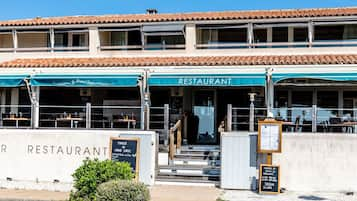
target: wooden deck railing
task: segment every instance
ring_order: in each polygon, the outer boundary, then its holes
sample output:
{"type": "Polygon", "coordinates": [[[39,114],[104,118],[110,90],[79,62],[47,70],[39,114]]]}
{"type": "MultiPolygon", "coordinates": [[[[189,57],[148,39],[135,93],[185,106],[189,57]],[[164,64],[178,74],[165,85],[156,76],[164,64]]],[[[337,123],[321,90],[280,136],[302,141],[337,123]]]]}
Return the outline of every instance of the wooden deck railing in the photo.
{"type": "Polygon", "coordinates": [[[177,151],[177,150],[181,149],[182,139],[182,124],[181,120],[178,120],[174,126],[170,129],[170,133],[169,142],[170,140],[169,149],[169,155],[171,161],[173,159],[175,154],[177,151]],[[175,132],[177,133],[176,140],[176,147],[175,144],[175,132]]]}

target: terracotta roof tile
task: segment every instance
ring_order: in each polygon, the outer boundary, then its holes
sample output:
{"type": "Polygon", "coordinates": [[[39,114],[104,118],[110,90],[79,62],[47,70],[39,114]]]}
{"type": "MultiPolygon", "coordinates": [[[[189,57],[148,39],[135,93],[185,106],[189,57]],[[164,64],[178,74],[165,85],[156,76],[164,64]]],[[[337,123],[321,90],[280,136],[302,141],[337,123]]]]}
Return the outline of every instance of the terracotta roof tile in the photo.
{"type": "Polygon", "coordinates": [[[291,65],[316,65],[339,64],[357,64],[357,54],[353,54],[351,55],[291,55],[269,56],[208,56],[186,57],[144,57],[132,58],[134,57],[126,58],[117,57],[109,58],[55,58],[33,59],[18,59],[1,63],[0,64],[0,68],[38,68],[77,67],[141,67],[146,66],[150,67],[161,66],[227,66],[272,65],[276,66],[291,65]]]}
{"type": "Polygon", "coordinates": [[[27,26],[50,25],[63,25],[86,24],[129,23],[156,22],[183,21],[221,20],[229,20],[252,19],[263,19],[286,18],[313,17],[343,16],[357,16],[357,7],[346,7],[344,8],[326,8],[314,9],[268,10],[240,11],[207,12],[187,13],[157,14],[138,14],[116,15],[88,16],[70,16],[62,17],[40,18],[4,21],[0,21],[0,27],[13,26],[27,26]]]}

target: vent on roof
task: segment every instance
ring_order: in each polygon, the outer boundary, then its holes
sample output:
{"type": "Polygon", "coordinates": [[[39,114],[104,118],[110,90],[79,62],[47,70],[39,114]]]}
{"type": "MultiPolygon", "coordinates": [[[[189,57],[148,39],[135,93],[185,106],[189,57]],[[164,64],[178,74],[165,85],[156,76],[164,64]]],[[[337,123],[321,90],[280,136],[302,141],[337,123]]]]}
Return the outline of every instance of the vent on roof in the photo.
{"type": "Polygon", "coordinates": [[[158,13],[157,9],[146,9],[146,13],[149,14],[157,14],[158,13]]]}

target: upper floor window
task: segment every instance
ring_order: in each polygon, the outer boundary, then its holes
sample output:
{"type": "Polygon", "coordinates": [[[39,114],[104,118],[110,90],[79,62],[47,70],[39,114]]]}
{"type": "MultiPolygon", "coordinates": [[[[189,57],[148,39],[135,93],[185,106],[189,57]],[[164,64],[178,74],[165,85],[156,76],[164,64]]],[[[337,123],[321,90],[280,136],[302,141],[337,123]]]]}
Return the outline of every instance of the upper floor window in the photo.
{"type": "Polygon", "coordinates": [[[197,48],[201,49],[212,48],[226,48],[247,47],[247,25],[202,25],[197,27],[197,48]]]}
{"type": "Polygon", "coordinates": [[[0,31],[0,51],[9,51],[9,49],[13,48],[13,40],[12,31],[10,30],[6,30],[8,31],[0,31]]]}
{"type": "Polygon", "coordinates": [[[135,50],[142,49],[142,45],[140,27],[128,27],[124,28],[103,28],[99,29],[100,37],[100,45],[102,50],[135,50]]]}
{"type": "Polygon", "coordinates": [[[45,29],[34,29],[32,30],[17,30],[17,41],[18,47],[20,51],[44,51],[49,50],[50,44],[50,37],[49,30],[45,29]]]}
{"type": "Polygon", "coordinates": [[[314,28],[314,42],[316,46],[323,45],[330,45],[328,46],[334,45],[339,46],[344,44],[347,45],[356,45],[357,43],[350,43],[353,42],[357,42],[357,24],[317,24],[314,28]]]}
{"type": "Polygon", "coordinates": [[[144,25],[142,29],[145,43],[144,44],[144,49],[149,50],[172,49],[184,49],[185,47],[185,39],[184,30],[185,26],[180,24],[174,25],[176,24],[173,24],[169,25],[144,25]]]}
{"type": "Polygon", "coordinates": [[[89,36],[88,29],[55,29],[54,32],[54,49],[58,51],[62,51],[69,50],[73,51],[74,50],[88,50],[89,42],[89,36]]]}
{"type": "Polygon", "coordinates": [[[283,23],[281,24],[255,24],[253,30],[254,46],[257,47],[265,47],[263,48],[270,47],[308,47],[308,29],[306,23],[283,23]]]}

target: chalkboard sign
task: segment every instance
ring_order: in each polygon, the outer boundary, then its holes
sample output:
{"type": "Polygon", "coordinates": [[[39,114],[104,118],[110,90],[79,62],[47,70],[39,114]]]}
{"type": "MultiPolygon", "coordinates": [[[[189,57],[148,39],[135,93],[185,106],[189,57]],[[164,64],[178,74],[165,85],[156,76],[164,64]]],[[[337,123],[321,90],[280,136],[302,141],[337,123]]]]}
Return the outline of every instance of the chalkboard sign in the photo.
{"type": "Polygon", "coordinates": [[[280,193],[280,167],[278,166],[271,165],[265,164],[261,164],[260,167],[259,187],[259,193],[270,194],[276,194],[280,193]]]}
{"type": "Polygon", "coordinates": [[[140,140],[137,138],[110,138],[110,157],[112,161],[124,162],[128,162],[132,168],[133,172],[138,176],[139,168],[139,157],[140,153],[139,149],[140,145],[140,140]]]}

